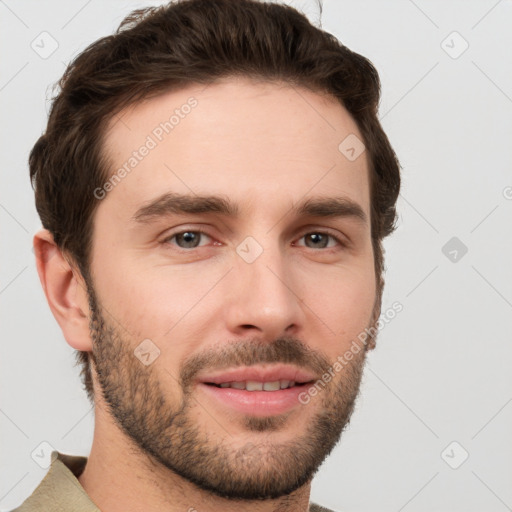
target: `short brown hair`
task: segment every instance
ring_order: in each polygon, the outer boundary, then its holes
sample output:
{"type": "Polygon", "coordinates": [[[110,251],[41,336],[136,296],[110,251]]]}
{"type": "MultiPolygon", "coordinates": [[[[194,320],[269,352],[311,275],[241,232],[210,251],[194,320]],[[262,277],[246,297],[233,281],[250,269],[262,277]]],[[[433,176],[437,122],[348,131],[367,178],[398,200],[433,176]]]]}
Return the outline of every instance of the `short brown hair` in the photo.
{"type": "MultiPolygon", "coordinates": [[[[100,39],[89,46],[72,61],[57,84],[60,90],[53,99],[46,131],[35,144],[29,156],[30,175],[35,191],[36,207],[44,227],[51,232],[58,247],[69,256],[88,283],[94,212],[99,202],[92,191],[103,185],[112,172],[108,156],[101,150],[106,123],[123,108],[137,101],[192,84],[212,84],[216,79],[237,76],[283,82],[333,96],[349,111],[363,136],[370,168],[371,232],[374,255],[379,309],[384,285],[382,239],[396,230],[395,204],[400,190],[400,165],[379,121],[380,80],[377,71],[369,60],[345,47],[332,35],[312,25],[305,16],[289,6],[252,0],[178,0],[162,6],[136,10],[127,16],[114,34],[100,39]]],[[[94,402],[89,353],[77,351],[77,363],[82,365],[81,375],[89,400],[94,402]]]]}

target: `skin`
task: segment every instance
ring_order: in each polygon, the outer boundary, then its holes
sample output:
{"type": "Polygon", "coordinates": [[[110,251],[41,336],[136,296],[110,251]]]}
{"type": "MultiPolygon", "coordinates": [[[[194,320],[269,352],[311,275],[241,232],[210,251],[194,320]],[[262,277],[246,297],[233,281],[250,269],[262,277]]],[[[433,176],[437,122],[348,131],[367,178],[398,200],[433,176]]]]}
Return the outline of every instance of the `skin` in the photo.
{"type": "Polygon", "coordinates": [[[94,353],[95,428],[91,454],[79,482],[99,508],[107,512],[149,510],[184,511],[308,511],[312,476],[338,440],[350,417],[359,388],[367,350],[361,350],[307,405],[298,404],[284,414],[268,416],[247,415],[218,404],[192,381],[201,372],[259,363],[290,362],[319,376],[349,349],[362,331],[375,323],[379,316],[371,239],[367,153],[350,162],[337,147],[351,133],[363,138],[346,109],[332,98],[286,85],[230,78],[206,87],[196,85],[164,94],[129,107],[110,123],[104,146],[115,172],[156,127],[193,95],[199,103],[101,202],[95,214],[90,283],[85,281],[45,229],[33,237],[39,275],[49,304],[70,346],[94,353]],[[223,195],[239,206],[240,216],[231,218],[215,213],[168,215],[150,224],[133,222],[133,214],[144,204],[164,192],[223,195]],[[345,196],[360,205],[369,222],[363,223],[352,217],[336,218],[294,217],[289,211],[294,204],[311,197],[345,196]],[[235,249],[250,235],[264,250],[253,263],[247,263],[235,249]],[[143,339],[149,339],[161,352],[147,367],[133,353],[143,339]],[[191,248],[174,234],[201,229],[208,234],[191,248]],[[326,231],[348,244],[344,247],[330,237],[326,248],[312,234],[326,231]]]}

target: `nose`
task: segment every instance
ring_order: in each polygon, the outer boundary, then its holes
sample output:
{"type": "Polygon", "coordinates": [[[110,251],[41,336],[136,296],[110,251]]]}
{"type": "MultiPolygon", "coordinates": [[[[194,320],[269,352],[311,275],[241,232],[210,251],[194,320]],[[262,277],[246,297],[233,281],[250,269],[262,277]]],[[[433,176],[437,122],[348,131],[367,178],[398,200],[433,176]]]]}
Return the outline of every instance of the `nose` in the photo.
{"type": "Polygon", "coordinates": [[[234,254],[234,267],[230,274],[230,279],[226,289],[224,314],[226,319],[228,330],[233,334],[239,336],[245,334],[249,331],[266,339],[272,340],[280,336],[297,334],[303,323],[302,295],[303,291],[291,265],[286,260],[286,255],[282,248],[277,247],[277,241],[274,247],[266,246],[263,251],[255,260],[250,263],[237,253],[234,254]]]}

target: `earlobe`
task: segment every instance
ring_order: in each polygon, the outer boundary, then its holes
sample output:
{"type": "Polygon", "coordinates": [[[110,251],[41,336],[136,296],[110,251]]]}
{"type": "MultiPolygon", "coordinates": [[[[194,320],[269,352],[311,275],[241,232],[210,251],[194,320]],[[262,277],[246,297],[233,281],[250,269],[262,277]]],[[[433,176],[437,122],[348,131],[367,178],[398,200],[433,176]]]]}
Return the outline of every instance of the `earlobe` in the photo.
{"type": "Polygon", "coordinates": [[[78,270],[72,267],[54,241],[52,234],[47,229],[42,229],[34,235],[33,242],[38,274],[49,306],[54,316],[61,328],[64,336],[69,345],[80,351],[92,351],[92,345],[89,328],[89,318],[90,314],[86,287],[83,279],[78,270]]]}

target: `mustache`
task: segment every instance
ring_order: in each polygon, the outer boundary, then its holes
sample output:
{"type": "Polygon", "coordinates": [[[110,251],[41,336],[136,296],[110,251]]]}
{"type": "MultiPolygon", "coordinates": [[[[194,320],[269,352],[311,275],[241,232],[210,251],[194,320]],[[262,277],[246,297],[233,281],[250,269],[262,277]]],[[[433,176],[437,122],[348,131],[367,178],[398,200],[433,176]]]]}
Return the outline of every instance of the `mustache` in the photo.
{"type": "Polygon", "coordinates": [[[322,353],[312,349],[299,339],[288,336],[282,336],[271,342],[266,341],[256,338],[224,344],[219,348],[213,347],[199,354],[194,355],[184,360],[180,374],[180,378],[183,389],[188,389],[197,374],[203,370],[221,370],[229,367],[250,366],[259,364],[278,363],[293,364],[301,368],[309,370],[316,375],[323,374],[330,366],[330,360],[322,353]]]}

